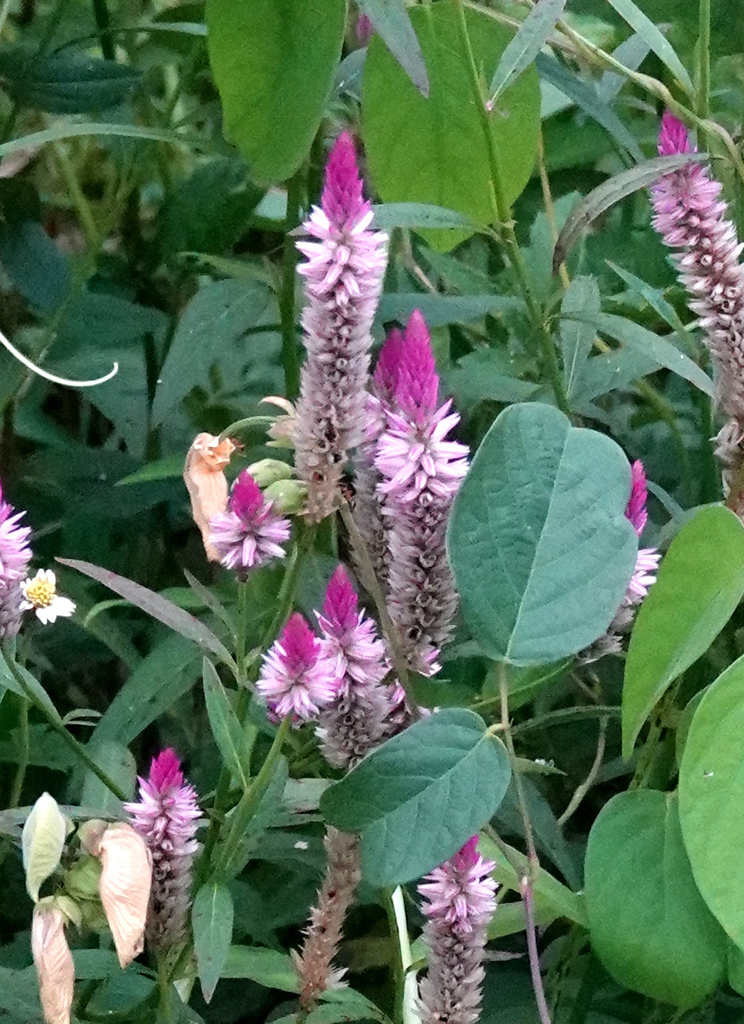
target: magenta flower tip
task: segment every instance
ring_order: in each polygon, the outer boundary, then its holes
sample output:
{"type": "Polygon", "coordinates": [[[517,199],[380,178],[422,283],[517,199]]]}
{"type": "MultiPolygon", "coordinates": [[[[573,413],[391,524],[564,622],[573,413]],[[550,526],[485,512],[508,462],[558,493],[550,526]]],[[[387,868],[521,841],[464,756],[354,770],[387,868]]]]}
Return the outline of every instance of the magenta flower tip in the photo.
{"type": "Polygon", "coordinates": [[[321,645],[301,613],[293,613],[280,636],[265,656],[257,686],[266,701],[270,714],[274,718],[282,718],[291,714],[296,723],[316,718],[320,708],[335,698],[338,688],[335,666],[321,656],[321,645]]]}
{"type": "Polygon", "coordinates": [[[658,141],[658,151],[660,156],[667,156],[696,151],[696,147],[691,145],[686,127],[677,117],[667,110],[662,118],[658,141]]]}
{"type": "Polygon", "coordinates": [[[302,669],[312,664],[316,658],[316,639],[311,629],[301,613],[294,613],[287,622],[281,637],[281,641],[285,655],[285,664],[292,670],[302,669]]]}
{"type": "Polygon", "coordinates": [[[157,757],[152,759],[149,776],[149,782],[152,787],[161,792],[170,788],[183,786],[183,775],[179,758],[172,748],[166,748],[157,757]]]}
{"type": "Polygon", "coordinates": [[[358,617],[358,596],[352,585],[344,565],[339,565],[329,581],[325,596],[322,614],[334,630],[345,631],[352,629],[357,625],[358,617]]]}
{"type": "Polygon", "coordinates": [[[486,923],[495,910],[495,896],[497,885],[491,876],[495,863],[485,859],[477,851],[478,837],[474,836],[449,860],[432,871],[417,888],[426,901],[422,906],[423,913],[430,919],[449,926],[455,934],[467,934],[486,923]]]}
{"type": "Polygon", "coordinates": [[[632,481],[631,492],[625,512],[626,518],[630,521],[640,538],[647,521],[647,512],[646,508],[647,496],[647,480],[645,471],[641,460],[635,460],[631,467],[631,477],[632,481]]]}
{"type": "Polygon", "coordinates": [[[429,332],[423,316],[419,310],[414,310],[408,322],[400,349],[395,384],[395,399],[401,410],[410,415],[422,414],[431,415],[437,407],[439,383],[429,332]]]}
{"type": "Polygon", "coordinates": [[[358,217],[368,206],[363,197],[363,185],[358,169],[355,146],[351,135],[344,131],[337,139],[332,148],[326,165],[324,187],[321,200],[322,208],[331,223],[341,226],[358,217]]]}
{"type": "Polygon", "coordinates": [[[384,401],[390,402],[395,394],[397,378],[404,341],[402,332],[395,327],[388,334],[379,354],[373,378],[376,392],[379,398],[384,401]]]}
{"type": "Polygon", "coordinates": [[[250,521],[260,509],[264,500],[263,495],[258,485],[247,470],[243,470],[239,475],[233,486],[229,501],[229,508],[243,521],[250,521]]]}

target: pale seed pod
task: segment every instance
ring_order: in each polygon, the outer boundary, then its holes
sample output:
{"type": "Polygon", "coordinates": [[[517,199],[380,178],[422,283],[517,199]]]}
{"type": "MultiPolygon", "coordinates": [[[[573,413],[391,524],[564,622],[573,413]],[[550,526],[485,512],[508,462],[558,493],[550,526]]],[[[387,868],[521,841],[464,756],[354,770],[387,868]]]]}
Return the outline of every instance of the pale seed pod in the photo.
{"type": "Polygon", "coordinates": [[[67,941],[64,928],[66,920],[62,910],[53,902],[42,901],[35,906],[32,920],[31,939],[32,954],[38,977],[41,1003],[46,1024],[69,1024],[74,992],[74,963],[67,941]]]}
{"type": "Polygon", "coordinates": [[[221,441],[218,437],[205,433],[200,433],[194,440],[187,454],[183,477],[190,496],[193,518],[201,533],[206,555],[210,561],[220,561],[219,554],[209,540],[209,520],[213,515],[224,512],[227,506],[228,494],[228,486],[224,471],[236,447],[232,439],[226,438],[221,441]]]}
{"type": "Polygon", "coordinates": [[[248,466],[247,470],[258,486],[263,489],[279,481],[291,479],[294,472],[293,467],[287,463],[276,459],[267,458],[258,461],[248,466]]]}
{"type": "Polygon", "coordinates": [[[32,900],[38,902],[40,886],[58,867],[64,847],[68,826],[67,820],[61,812],[57,803],[51,795],[45,792],[37,800],[27,818],[22,831],[22,851],[26,880],[26,888],[32,900]]]}
{"type": "Polygon", "coordinates": [[[144,841],[131,826],[125,823],[117,823],[106,829],[97,844],[102,867],[99,888],[100,896],[112,935],[121,967],[125,968],[143,950],[145,929],[152,882],[152,863],[150,854],[144,841]]]}

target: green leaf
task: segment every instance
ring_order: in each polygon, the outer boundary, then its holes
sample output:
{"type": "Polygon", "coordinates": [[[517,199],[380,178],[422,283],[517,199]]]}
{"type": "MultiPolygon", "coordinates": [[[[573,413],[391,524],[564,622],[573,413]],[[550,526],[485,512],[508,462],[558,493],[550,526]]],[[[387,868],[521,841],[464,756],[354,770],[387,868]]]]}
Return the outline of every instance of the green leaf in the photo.
{"type": "Polygon", "coordinates": [[[208,138],[185,134],[172,129],[147,128],[123,123],[99,122],[82,122],[62,121],[51,128],[17,137],[0,145],[0,158],[30,148],[37,149],[51,142],[75,137],[94,136],[109,136],[181,144],[199,152],[212,150],[213,142],[208,138]]]}
{"type": "MultiPolygon", "coordinates": [[[[698,893],[682,839],[676,796],[652,791],[635,791],[616,795],[601,811],[590,832],[586,861],[585,891],[591,941],[595,953],[612,976],[623,985],[648,997],[686,1009],[697,1005],[715,989],[726,973],[726,938],[698,893]]],[[[731,877],[725,880],[731,903],[731,877]]]]}
{"type": "Polygon", "coordinates": [[[538,390],[539,385],[533,382],[521,380],[511,374],[508,359],[499,349],[485,348],[470,353],[458,361],[457,365],[444,375],[447,391],[454,396],[456,408],[471,412],[478,402],[486,400],[507,404],[526,400],[538,390]]]}
{"type": "Polygon", "coordinates": [[[307,155],[320,124],[331,89],[342,46],[346,19],[346,0],[253,0],[249,3],[236,3],[232,0],[206,0],[209,54],[214,76],[222,101],[226,133],[250,163],[253,179],[266,184],[284,181],[295,173],[307,155]]]}
{"type": "MultiPolygon", "coordinates": [[[[128,800],[134,797],[136,777],[136,764],[133,754],[126,746],[113,740],[106,740],[97,742],[90,742],[85,749],[92,759],[122,791],[128,800]]],[[[122,815],[122,803],[92,771],[86,769],[80,801],[82,805],[99,808],[102,813],[108,813],[115,817],[122,815]]]]}
{"type": "Polygon", "coordinates": [[[4,88],[12,98],[23,105],[52,113],[71,114],[101,110],[120,104],[140,80],[140,73],[125,65],[65,50],[51,55],[43,55],[19,45],[0,47],[0,72],[4,88]]]}
{"type": "MultiPolygon", "coordinates": [[[[186,308],[174,335],[161,373],[152,408],[153,424],[161,423],[172,409],[197,385],[208,385],[211,366],[220,361],[222,354],[247,347],[246,332],[252,329],[264,327],[277,322],[278,318],[274,296],[267,287],[255,281],[241,281],[229,279],[210,283],[199,290],[186,308]]],[[[253,345],[261,345],[261,340],[253,340],[253,345]]]]}
{"type": "Polygon", "coordinates": [[[390,1020],[368,997],[350,988],[327,989],[321,997],[322,1003],[311,1011],[307,1018],[307,1024],[345,1024],[352,1021],[374,1021],[380,1024],[391,1024],[390,1020]]]}
{"type": "Polygon", "coordinates": [[[206,1002],[210,1002],[227,961],[231,945],[234,912],[232,896],[227,886],[220,882],[212,881],[202,886],[197,893],[192,908],[192,923],[197,967],[203,995],[206,1002]]]}
{"type": "Polygon", "coordinates": [[[230,663],[231,658],[225,647],[209,628],[197,619],[158,594],[128,579],[103,568],[84,561],[68,559],[57,559],[60,563],[76,570],[98,581],[177,633],[193,641],[204,649],[217,656],[219,660],[230,663]]]}
{"type": "Polygon", "coordinates": [[[56,801],[50,794],[45,792],[37,799],[28,816],[22,830],[22,853],[28,894],[34,902],[38,902],[40,885],[57,869],[64,848],[67,831],[67,822],[56,801]]]}
{"type": "Polygon", "coordinates": [[[520,307],[522,302],[514,296],[494,295],[470,295],[458,296],[417,293],[396,293],[383,293],[378,308],[376,316],[378,324],[394,320],[405,324],[413,311],[417,309],[422,313],[430,329],[443,325],[481,320],[488,314],[494,315],[520,307]]]}
{"type": "Polygon", "coordinates": [[[116,481],[115,486],[124,486],[171,478],[176,478],[183,475],[185,459],[182,453],[178,453],[166,456],[153,462],[148,463],[132,473],[116,481]]]}
{"type": "Polygon", "coordinates": [[[245,790],[248,788],[250,780],[250,755],[252,744],[250,737],[241,726],[213,664],[206,657],[203,662],[203,679],[206,707],[213,736],[226,765],[245,790]]]}
{"type": "Polygon", "coordinates": [[[689,96],[694,95],[694,88],[689,74],[671,44],[657,27],[632,0],[607,0],[617,12],[643,40],[669,70],[689,96]]]}
{"type": "Polygon", "coordinates": [[[417,722],[369,755],[338,783],[326,790],[321,799],[321,811],[328,822],[346,831],[361,833],[362,874],[375,886],[393,886],[419,877],[454,854],[494,813],[506,792],[510,775],[508,760],[501,744],[487,735],[483,721],[473,711],[447,708],[417,722]]]}
{"type": "Polygon", "coordinates": [[[638,293],[675,331],[683,347],[689,352],[697,352],[698,345],[689,329],[683,323],[673,306],[665,298],[662,290],[653,287],[640,278],[609,260],[605,261],[610,269],[626,283],[630,289],[638,293]]]}
{"type": "Polygon", "coordinates": [[[661,564],[657,580],[639,610],[632,633],[626,664],[622,703],[623,755],[627,759],[631,754],[639,732],[648,715],[671,683],[704,653],[729,620],[744,593],[744,527],[735,514],[722,506],[707,506],[700,509],[681,529],[672,542],[661,564]]]}
{"type": "Polygon", "coordinates": [[[695,713],[687,736],[680,771],[680,815],[685,844],[697,885],[708,906],[727,934],[740,949],[744,951],[744,901],[742,897],[741,852],[744,841],[744,820],[741,809],[744,798],[744,777],[742,773],[741,743],[744,727],[744,658],[740,657],[719,676],[707,691],[695,713]]]}
{"type": "Polygon", "coordinates": [[[388,231],[396,227],[405,228],[464,228],[469,230],[474,227],[473,222],[466,216],[453,210],[449,210],[429,203],[402,202],[378,204],[373,206],[375,227],[388,231]]]}
{"type": "Polygon", "coordinates": [[[574,395],[582,376],[585,364],[591,352],[596,332],[591,324],[570,319],[577,313],[585,312],[589,317],[600,312],[600,293],[595,279],[590,277],[578,277],[571,282],[561,303],[560,344],[563,361],[564,385],[569,399],[574,395]]]}
{"type": "Polygon", "coordinates": [[[624,454],[612,440],[594,431],[572,427],[568,419],[553,407],[538,403],[513,405],[500,414],[481,444],[456,499],[448,530],[448,549],[466,622],[482,649],[494,659],[523,665],[557,661],[581,650],[604,634],[620,604],[635,564],[638,538],[624,514],[630,490],[630,470],[624,454]]]}
{"type": "Polygon", "coordinates": [[[69,260],[49,236],[42,225],[31,219],[14,220],[4,211],[3,222],[0,226],[0,262],[6,274],[33,308],[48,316],[60,307],[70,292],[72,277],[69,260]]]}
{"type": "Polygon", "coordinates": [[[221,972],[221,978],[242,979],[249,979],[265,987],[294,993],[299,991],[299,979],[291,957],[278,951],[261,947],[231,946],[224,966],[221,972]]]}
{"type": "Polygon", "coordinates": [[[358,0],[357,5],[360,11],[369,18],[375,30],[385,43],[392,55],[424,97],[429,96],[429,82],[422,52],[411,22],[408,9],[405,0],[358,0]]]}
{"type": "MultiPolygon", "coordinates": [[[[450,3],[411,7],[409,14],[424,56],[430,84],[430,97],[423,98],[377,36],[371,40],[365,65],[362,100],[363,133],[370,170],[377,191],[385,202],[431,203],[457,211],[482,226],[495,220],[490,198],[490,160],[479,114],[474,105],[467,63],[458,40],[456,13],[450,3]]],[[[502,95],[499,111],[490,114],[490,124],[507,203],[511,203],[520,195],[530,176],[536,152],[539,117],[538,76],[529,69],[502,95]]],[[[465,15],[478,69],[489,79],[513,34],[483,12],[468,8],[465,15]]],[[[448,249],[472,234],[473,229],[431,231],[428,236],[436,249],[448,249]]]]}
{"type": "Polygon", "coordinates": [[[514,37],[504,50],[489,87],[490,101],[493,105],[505,88],[509,85],[527,68],[531,65],[543,47],[562,15],[566,4],[566,0],[543,0],[533,6],[514,37]]]}
{"type": "Polygon", "coordinates": [[[586,195],[577,205],[567,219],[561,231],[554,250],[553,261],[554,271],[558,268],[575,242],[592,222],[618,202],[637,191],[648,187],[661,177],[692,162],[704,162],[707,158],[705,154],[685,153],[672,156],[657,157],[640,163],[609,178],[586,195]]]}

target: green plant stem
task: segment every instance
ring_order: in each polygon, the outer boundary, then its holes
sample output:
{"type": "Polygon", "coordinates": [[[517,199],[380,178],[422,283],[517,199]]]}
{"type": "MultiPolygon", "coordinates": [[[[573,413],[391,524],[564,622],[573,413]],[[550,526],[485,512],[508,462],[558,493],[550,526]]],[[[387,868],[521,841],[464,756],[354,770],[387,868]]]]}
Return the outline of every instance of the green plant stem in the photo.
{"type": "Polygon", "coordinates": [[[52,144],[52,147],[59,171],[66,187],[73,201],[89,249],[94,256],[98,254],[100,247],[100,239],[91,208],[79,183],[74,165],[68,154],[64,143],[57,142],[52,144]]]}
{"type": "Polygon", "coordinates": [[[235,434],[238,434],[247,429],[256,426],[268,426],[275,422],[276,417],[267,415],[258,415],[241,419],[232,423],[221,432],[219,436],[219,440],[223,440],[235,434]]]}
{"type": "Polygon", "coordinates": [[[285,740],[291,725],[292,715],[287,715],[282,721],[276,733],[268,754],[257,776],[236,807],[231,824],[231,828],[215,870],[216,875],[224,875],[228,872],[231,862],[237,853],[248,825],[255,812],[262,797],[271,780],[285,740]]]}
{"type": "Polygon", "coordinates": [[[365,542],[359,531],[348,503],[343,499],[340,509],[340,513],[356,556],[362,583],[372,598],[379,616],[381,629],[387,640],[394,669],[405,692],[409,709],[414,720],[420,717],[419,706],[412,689],[407,662],[403,649],[399,630],[391,618],[365,542]]]}
{"type": "Polygon", "coordinates": [[[296,270],[298,259],[298,252],[292,232],[299,224],[301,200],[304,183],[304,172],[301,168],[289,181],[287,188],[287,209],[282,266],[282,283],[279,299],[280,317],[282,328],[282,360],[285,378],[285,393],[290,400],[294,400],[299,393],[300,373],[299,357],[296,333],[295,297],[296,291],[296,270]]]}
{"type": "Polygon", "coordinates": [[[595,705],[587,705],[561,709],[541,715],[511,728],[512,735],[522,734],[537,729],[549,727],[556,724],[571,723],[584,718],[600,718],[604,717],[619,718],[621,714],[621,706],[595,705]]]}
{"type": "Polygon", "coordinates": [[[698,68],[698,77],[696,95],[696,113],[702,120],[710,117],[710,59],[711,5],[710,0],[699,0],[698,68]]]}
{"type": "Polygon", "coordinates": [[[17,767],[11,791],[9,807],[14,808],[19,806],[24,782],[29,760],[29,703],[27,699],[21,698],[19,730],[20,734],[20,744],[21,748],[17,767]]]}
{"type": "Polygon", "coordinates": [[[413,960],[407,922],[403,890],[398,886],[394,891],[385,890],[384,896],[392,940],[396,950],[394,971],[396,996],[395,1003],[395,1024],[420,1024],[421,1019],[417,1009],[417,986],[415,972],[411,970],[413,960]]]}
{"type": "Polygon", "coordinates": [[[44,717],[55,732],[59,735],[74,754],[76,758],[95,774],[98,779],[121,801],[125,801],[128,797],[124,793],[96,763],[90,756],[83,745],[69,733],[59,718],[52,715],[49,710],[28,685],[11,657],[3,647],[2,651],[5,662],[11,674],[23,691],[26,697],[44,717]]]}
{"type": "Polygon", "coordinates": [[[476,63],[468,31],[464,0],[453,0],[457,21],[460,44],[466,58],[474,104],[480,121],[488,156],[490,173],[490,193],[494,219],[499,229],[509,262],[520,289],[529,315],[537,331],[557,406],[568,415],[570,411],[554,343],[546,325],[542,310],[535,298],[528,277],[527,269],[516,237],[511,209],[507,201],[490,121],[490,115],[486,106],[487,98],[476,63]]]}
{"type": "Polygon", "coordinates": [[[93,10],[99,37],[101,49],[104,58],[111,61],[115,61],[116,57],[115,48],[111,32],[111,19],[107,4],[107,0],[92,0],[93,10]]]}

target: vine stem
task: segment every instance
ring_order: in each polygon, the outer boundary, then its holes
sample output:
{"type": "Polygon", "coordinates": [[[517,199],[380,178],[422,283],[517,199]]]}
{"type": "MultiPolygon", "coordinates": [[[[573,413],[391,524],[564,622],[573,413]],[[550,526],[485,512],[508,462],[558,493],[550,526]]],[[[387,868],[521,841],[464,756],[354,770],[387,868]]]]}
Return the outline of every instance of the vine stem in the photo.
{"type": "Polygon", "coordinates": [[[527,850],[528,858],[528,871],[522,874],[520,881],[520,889],[525,911],[526,934],[532,982],[541,1024],[552,1024],[541,975],[534,918],[532,886],[540,865],[535,847],[533,833],[526,802],[524,788],[516,756],[511,730],[508,703],[508,683],[506,666],[502,661],[499,665],[499,689],[501,700],[501,728],[512,769],[527,850]]]}
{"type": "Polygon", "coordinates": [[[468,31],[464,0],[453,0],[460,44],[466,59],[473,98],[483,133],[488,156],[490,175],[490,197],[495,222],[500,231],[509,262],[520,289],[530,317],[536,327],[555,398],[557,406],[568,415],[570,411],[554,343],[546,326],[544,318],[529,281],[526,266],[516,237],[511,209],[507,200],[492,131],[486,96],[476,63],[468,31]]]}
{"type": "Polygon", "coordinates": [[[98,765],[90,756],[83,745],[70,734],[60,719],[52,715],[44,703],[29,686],[12,658],[3,645],[2,652],[5,663],[14,679],[22,689],[25,696],[44,717],[55,732],[59,735],[74,754],[119,800],[126,801],[127,797],[115,782],[98,765]]]}
{"type": "Polygon", "coordinates": [[[294,400],[299,393],[300,373],[297,340],[295,330],[295,282],[298,253],[293,233],[299,223],[301,199],[304,181],[302,169],[289,180],[287,188],[287,208],[282,266],[282,282],[279,300],[279,305],[282,335],[282,357],[285,379],[285,390],[287,398],[294,400]]]}
{"type": "Polygon", "coordinates": [[[363,585],[372,598],[379,616],[381,629],[387,640],[394,669],[405,692],[410,711],[414,720],[420,717],[419,707],[412,690],[407,662],[403,650],[399,630],[391,618],[366,544],[358,528],[348,503],[343,499],[340,509],[340,513],[356,555],[363,585]]]}
{"type": "Polygon", "coordinates": [[[606,741],[606,732],[609,720],[606,716],[600,719],[598,741],[596,754],[592,765],[586,779],[578,786],[565,810],[558,819],[558,824],[562,827],[575,812],[594,783],[601,767],[604,756],[606,741]]]}

